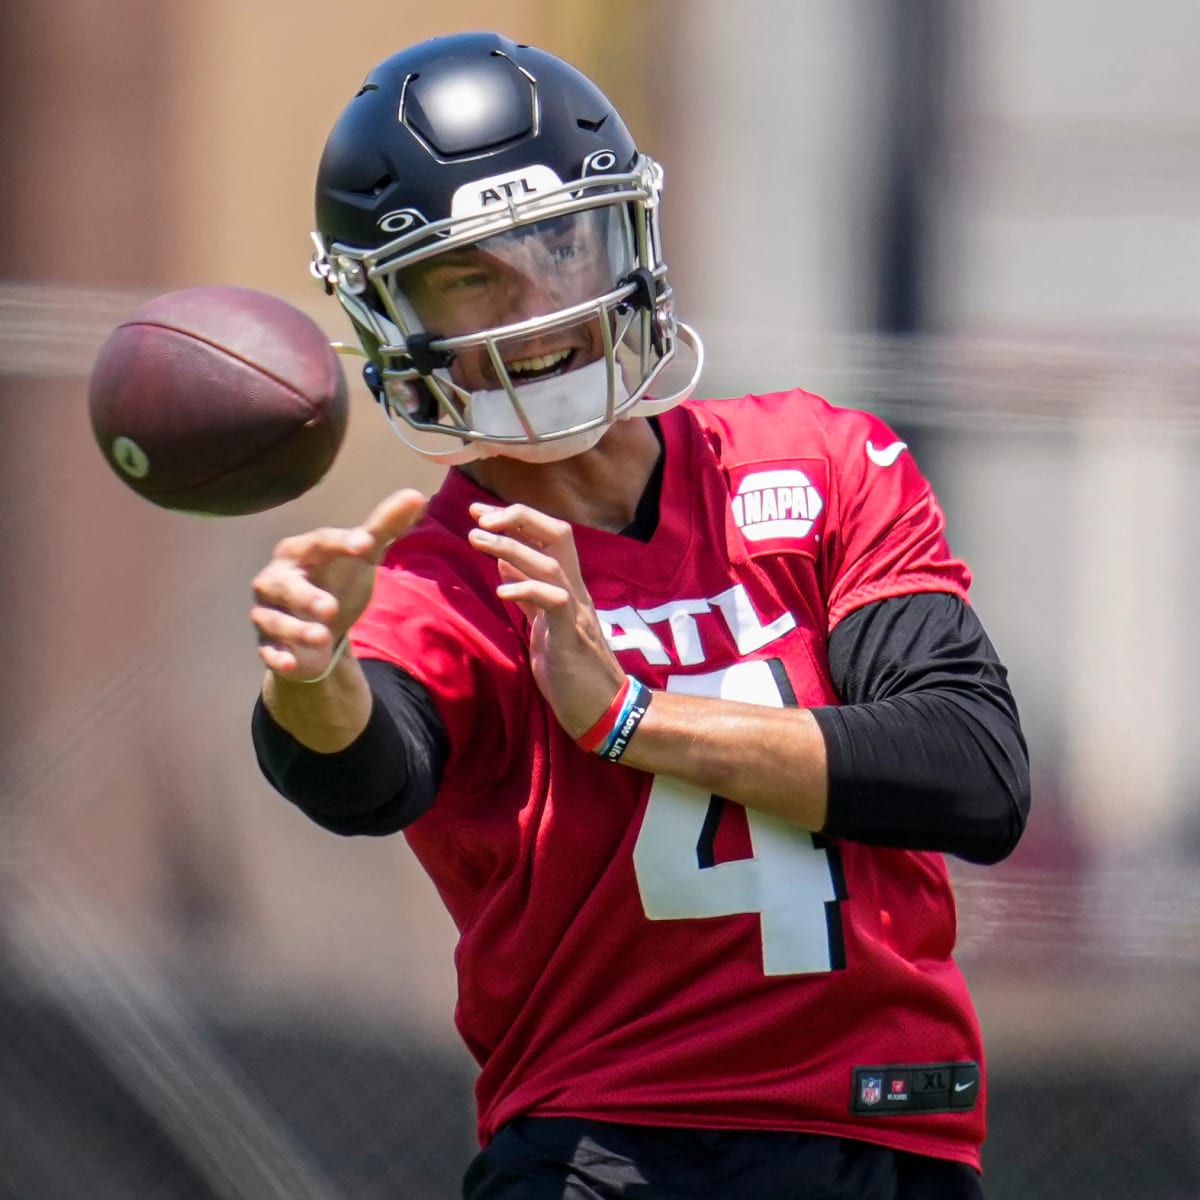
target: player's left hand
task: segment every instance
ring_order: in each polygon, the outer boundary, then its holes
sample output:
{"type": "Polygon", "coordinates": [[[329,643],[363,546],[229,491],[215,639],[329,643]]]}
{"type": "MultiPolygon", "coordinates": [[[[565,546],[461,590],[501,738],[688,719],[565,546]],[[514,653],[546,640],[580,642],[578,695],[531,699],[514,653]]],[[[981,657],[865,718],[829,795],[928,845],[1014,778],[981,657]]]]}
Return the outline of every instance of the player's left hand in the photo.
{"type": "Polygon", "coordinates": [[[588,730],[606,711],[623,682],[626,675],[608,646],[594,605],[583,581],[570,524],[522,504],[499,507],[476,502],[470,510],[478,525],[468,536],[472,545],[496,559],[502,581],[496,592],[501,599],[517,603],[530,624],[530,663],[536,683],[567,732],[575,739],[588,730]]]}

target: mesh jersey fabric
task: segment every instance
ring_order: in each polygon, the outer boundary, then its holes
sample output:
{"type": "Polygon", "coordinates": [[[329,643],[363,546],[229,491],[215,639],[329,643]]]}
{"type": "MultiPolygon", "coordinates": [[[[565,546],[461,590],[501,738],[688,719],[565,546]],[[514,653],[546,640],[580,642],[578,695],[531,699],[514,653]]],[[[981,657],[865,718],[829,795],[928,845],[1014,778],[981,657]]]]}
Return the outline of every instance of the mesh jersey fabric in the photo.
{"type": "MultiPolygon", "coordinates": [[[[517,1115],[572,1116],[670,1126],[788,1129],[853,1137],[978,1166],[986,1096],[968,1111],[863,1117],[852,1112],[854,1068],[871,1064],[983,1061],[981,1039],[967,989],[953,958],[956,913],[941,855],[825,840],[681,784],[585,755],[558,725],[530,675],[524,617],[495,596],[497,565],[466,543],[471,501],[495,499],[452,470],[421,524],[384,559],[371,605],[353,631],[355,653],[401,664],[428,688],[448,734],[449,753],[437,802],[404,832],[458,926],[458,1028],[481,1068],[477,1089],[481,1141],[517,1115]]],[[[685,404],[661,417],[665,457],[659,524],[645,544],[586,527],[574,529],[583,574],[621,664],[648,685],[776,704],[836,704],[825,655],[827,632],[850,611],[885,597],[932,590],[967,597],[970,573],[948,548],[938,501],[909,454],[882,466],[866,452],[899,440],[878,418],[797,391],[685,404]]]]}

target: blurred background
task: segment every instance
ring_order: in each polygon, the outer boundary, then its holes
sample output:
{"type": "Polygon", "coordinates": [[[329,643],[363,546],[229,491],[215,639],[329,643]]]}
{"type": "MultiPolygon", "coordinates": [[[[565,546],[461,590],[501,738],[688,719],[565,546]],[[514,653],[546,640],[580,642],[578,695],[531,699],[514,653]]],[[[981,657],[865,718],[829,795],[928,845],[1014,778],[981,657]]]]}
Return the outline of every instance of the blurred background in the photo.
{"type": "Polygon", "coordinates": [[[952,863],[960,900],[960,953],[985,1025],[992,1071],[992,1134],[986,1150],[989,1197],[1200,1198],[1200,639],[1188,595],[1197,596],[1200,434],[1200,7],[1190,0],[535,0],[434,6],[392,1],[238,0],[16,0],[0,7],[0,164],[6,207],[0,268],[0,543],[4,687],[0,695],[0,1192],[1,1200],[437,1200],[454,1196],[473,1146],[472,1066],[453,1034],[453,929],[401,839],[340,841],[304,821],[257,774],[247,730],[260,673],[248,620],[250,579],[284,533],[356,520],[397,484],[435,487],[438,475],[390,436],[348,361],[354,404],[347,444],[329,476],[303,499],[260,517],[210,521],[158,511],[119,485],[95,450],[86,416],[86,373],[110,328],[151,295],[196,283],[237,283],[282,294],[344,340],[350,329],[308,277],[312,176],[328,129],[369,68],[397,48],[438,32],[492,27],[570,58],[615,98],[641,144],[666,166],[665,235],[681,312],[707,338],[706,395],[799,386],[884,414],[910,443],[948,508],[952,541],[975,569],[974,600],[1010,669],[1032,749],[1036,800],[1027,837],[1011,859],[989,870],[952,863]]]}

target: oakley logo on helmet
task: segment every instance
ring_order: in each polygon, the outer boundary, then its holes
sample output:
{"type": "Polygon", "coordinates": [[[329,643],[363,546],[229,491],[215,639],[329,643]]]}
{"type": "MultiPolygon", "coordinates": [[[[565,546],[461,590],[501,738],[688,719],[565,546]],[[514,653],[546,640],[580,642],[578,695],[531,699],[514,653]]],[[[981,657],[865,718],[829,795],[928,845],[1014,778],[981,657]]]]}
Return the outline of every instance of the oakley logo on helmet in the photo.
{"type": "Polygon", "coordinates": [[[552,169],[545,165],[534,164],[521,171],[519,175],[506,174],[487,177],[461,186],[454,193],[451,205],[451,217],[462,218],[486,213],[498,207],[561,187],[563,182],[552,169]]]}
{"type": "Polygon", "coordinates": [[[610,150],[599,150],[588,156],[583,165],[582,173],[585,177],[592,174],[608,172],[614,170],[618,162],[616,154],[610,150]]]}
{"type": "Polygon", "coordinates": [[[412,209],[390,211],[377,220],[378,227],[383,233],[401,234],[420,225],[428,224],[425,218],[419,211],[412,209]]]}

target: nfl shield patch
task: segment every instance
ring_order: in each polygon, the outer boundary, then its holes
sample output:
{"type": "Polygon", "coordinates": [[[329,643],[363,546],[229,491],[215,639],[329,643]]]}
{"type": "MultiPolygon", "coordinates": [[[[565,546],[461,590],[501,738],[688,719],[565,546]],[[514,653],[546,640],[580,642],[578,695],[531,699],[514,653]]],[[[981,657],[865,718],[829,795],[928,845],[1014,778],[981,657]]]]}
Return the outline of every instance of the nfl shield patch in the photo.
{"type": "Polygon", "coordinates": [[[926,1115],[934,1113],[963,1112],[974,1108],[982,1086],[980,1065],[973,1061],[918,1064],[873,1065],[853,1068],[853,1076],[850,1107],[853,1113],[877,1115],[926,1115]]]}

